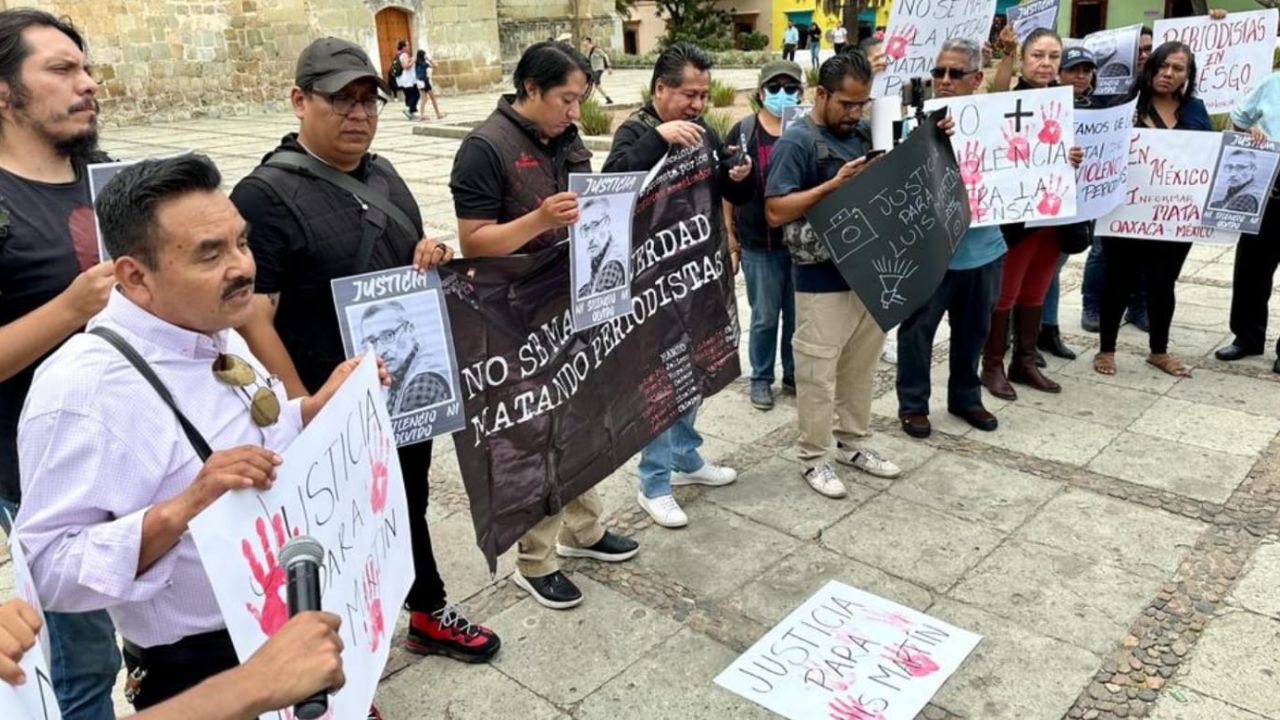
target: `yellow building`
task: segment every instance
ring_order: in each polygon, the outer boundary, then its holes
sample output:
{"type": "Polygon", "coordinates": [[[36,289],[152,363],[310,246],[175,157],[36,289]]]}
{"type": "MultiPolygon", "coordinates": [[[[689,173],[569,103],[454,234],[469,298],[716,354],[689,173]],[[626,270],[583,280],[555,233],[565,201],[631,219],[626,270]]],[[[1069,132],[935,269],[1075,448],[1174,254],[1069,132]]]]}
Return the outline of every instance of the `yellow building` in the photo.
{"type": "MultiPolygon", "coordinates": [[[[773,0],[772,5],[771,32],[771,48],[778,49],[782,46],[783,35],[789,20],[804,30],[815,20],[823,31],[823,49],[829,49],[830,45],[826,32],[836,26],[842,19],[838,16],[832,16],[822,12],[820,0],[773,0]]],[[[891,0],[871,0],[859,17],[858,27],[849,27],[849,42],[855,42],[861,37],[887,24],[891,0]]]]}

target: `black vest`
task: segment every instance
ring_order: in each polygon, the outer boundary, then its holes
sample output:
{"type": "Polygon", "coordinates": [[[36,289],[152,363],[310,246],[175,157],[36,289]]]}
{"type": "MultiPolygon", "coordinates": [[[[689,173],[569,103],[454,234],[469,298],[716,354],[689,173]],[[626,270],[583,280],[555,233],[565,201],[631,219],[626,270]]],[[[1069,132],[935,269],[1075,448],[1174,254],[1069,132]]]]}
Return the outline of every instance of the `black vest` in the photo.
{"type": "MultiPolygon", "coordinates": [[[[537,128],[513,109],[511,94],[502,97],[495,111],[467,136],[487,143],[495,152],[503,169],[503,190],[497,223],[508,223],[538,209],[545,198],[568,190],[569,173],[591,173],[591,153],[582,142],[576,126],[571,126],[561,135],[545,144],[537,140],[537,128]]],[[[550,247],[568,236],[567,227],[542,233],[529,241],[519,249],[519,253],[530,253],[550,247]]]]}

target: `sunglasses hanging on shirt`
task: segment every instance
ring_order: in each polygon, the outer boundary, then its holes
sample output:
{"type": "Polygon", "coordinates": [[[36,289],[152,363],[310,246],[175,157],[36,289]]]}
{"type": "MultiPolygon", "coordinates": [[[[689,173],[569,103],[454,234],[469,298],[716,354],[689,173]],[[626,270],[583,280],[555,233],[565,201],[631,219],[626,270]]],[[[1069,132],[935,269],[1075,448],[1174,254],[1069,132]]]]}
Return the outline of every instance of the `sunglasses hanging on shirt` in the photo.
{"type": "Polygon", "coordinates": [[[269,382],[261,381],[257,373],[249,363],[236,355],[226,354],[219,354],[211,367],[216,381],[237,389],[248,401],[252,420],[259,428],[273,425],[278,421],[281,410],[279,401],[269,382]],[[251,386],[257,386],[251,396],[246,388],[251,386]]]}

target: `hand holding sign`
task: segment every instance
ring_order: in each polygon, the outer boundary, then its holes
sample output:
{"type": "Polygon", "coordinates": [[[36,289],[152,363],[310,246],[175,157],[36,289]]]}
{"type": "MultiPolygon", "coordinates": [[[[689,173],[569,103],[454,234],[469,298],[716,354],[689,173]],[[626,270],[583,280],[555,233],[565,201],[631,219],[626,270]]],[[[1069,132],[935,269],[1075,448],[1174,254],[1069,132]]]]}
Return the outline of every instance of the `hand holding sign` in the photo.
{"type": "MultiPolygon", "coordinates": [[[[268,539],[264,520],[260,516],[256,521],[255,525],[262,548],[265,562],[259,562],[253,549],[249,539],[242,540],[242,552],[251,569],[254,578],[263,591],[263,605],[261,609],[250,603],[246,603],[246,608],[257,622],[264,635],[270,637],[288,621],[288,609],[282,593],[286,577],[283,568],[278,565],[276,557],[279,550],[286,542],[284,522],[280,513],[271,518],[276,540],[277,548],[274,552],[268,539]]],[[[293,535],[299,534],[295,528],[293,535]]]]}
{"type": "Polygon", "coordinates": [[[0,607],[0,681],[15,685],[22,685],[26,680],[26,676],[19,664],[27,651],[32,649],[41,626],[39,617],[34,609],[22,600],[13,598],[0,607]]]}
{"type": "Polygon", "coordinates": [[[696,147],[702,143],[704,128],[696,123],[684,120],[673,120],[659,125],[656,130],[667,144],[689,147],[696,147]]]}
{"type": "Polygon", "coordinates": [[[562,192],[550,196],[544,199],[538,210],[544,226],[550,229],[558,229],[572,225],[578,221],[580,210],[576,194],[571,192],[562,192]]]}

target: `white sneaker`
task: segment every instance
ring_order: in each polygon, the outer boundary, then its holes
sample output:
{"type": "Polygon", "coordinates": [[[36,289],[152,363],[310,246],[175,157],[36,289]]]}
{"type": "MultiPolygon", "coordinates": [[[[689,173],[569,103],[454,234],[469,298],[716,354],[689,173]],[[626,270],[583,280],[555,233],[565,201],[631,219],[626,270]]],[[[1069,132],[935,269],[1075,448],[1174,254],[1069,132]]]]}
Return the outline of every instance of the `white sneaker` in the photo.
{"type": "Polygon", "coordinates": [[[889,479],[898,478],[902,471],[897,465],[886,459],[875,451],[868,448],[850,448],[842,444],[838,445],[836,454],[837,460],[843,464],[848,465],[874,476],[889,479]]]}
{"type": "Polygon", "coordinates": [[[648,498],[640,491],[637,498],[640,505],[658,525],[668,528],[679,528],[688,525],[688,518],[686,514],[680,507],[673,495],[666,495],[655,498],[648,498]]]}
{"type": "Polygon", "coordinates": [[[814,490],[823,495],[830,498],[842,498],[846,496],[847,492],[846,488],[833,469],[826,462],[802,472],[803,477],[814,490]]]}
{"type": "Polygon", "coordinates": [[[898,352],[896,342],[892,343],[886,343],[881,356],[882,360],[888,364],[897,365],[898,361],[898,352]]]}
{"type": "Polygon", "coordinates": [[[737,474],[735,470],[726,466],[722,466],[707,462],[698,470],[691,473],[676,472],[672,474],[670,481],[671,486],[703,485],[712,486],[723,486],[736,482],[737,474]]]}

